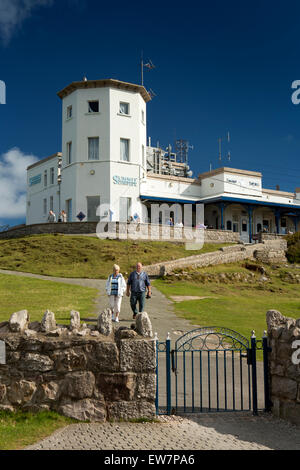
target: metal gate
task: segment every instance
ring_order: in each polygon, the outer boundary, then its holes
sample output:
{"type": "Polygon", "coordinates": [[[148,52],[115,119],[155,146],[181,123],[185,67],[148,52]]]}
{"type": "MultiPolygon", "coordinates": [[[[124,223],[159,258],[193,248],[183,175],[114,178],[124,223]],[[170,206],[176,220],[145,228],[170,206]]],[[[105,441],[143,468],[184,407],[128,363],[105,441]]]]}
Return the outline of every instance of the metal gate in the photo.
{"type": "Polygon", "coordinates": [[[171,341],[169,337],[163,342],[156,341],[157,359],[157,379],[156,402],[157,414],[179,414],[184,413],[246,411],[252,410],[253,414],[257,414],[259,409],[270,410],[269,388],[268,355],[269,350],[266,332],[261,340],[257,340],[253,331],[250,341],[236,331],[221,327],[206,327],[193,330],[180,337],[175,343],[175,347],[171,350],[171,341]],[[261,360],[257,361],[257,352],[259,355],[261,360]]]}

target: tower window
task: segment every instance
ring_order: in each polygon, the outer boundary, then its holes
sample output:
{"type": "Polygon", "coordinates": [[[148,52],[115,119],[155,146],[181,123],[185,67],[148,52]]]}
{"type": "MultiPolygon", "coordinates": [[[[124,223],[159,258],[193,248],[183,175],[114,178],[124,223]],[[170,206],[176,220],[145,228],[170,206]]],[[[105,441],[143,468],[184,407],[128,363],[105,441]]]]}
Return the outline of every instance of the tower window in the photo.
{"type": "Polygon", "coordinates": [[[99,101],[88,101],[88,113],[98,113],[99,111],[99,101]]]}
{"type": "Polygon", "coordinates": [[[120,138],[120,160],[123,161],[129,162],[129,139],[120,138]]]}
{"type": "Polygon", "coordinates": [[[67,164],[71,164],[72,162],[72,142],[68,142],[67,145],[67,164]]]}
{"type": "Polygon", "coordinates": [[[72,116],[72,105],[71,105],[67,107],[67,119],[70,119],[72,116]]]}
{"type": "Polygon", "coordinates": [[[99,137],[95,137],[97,138],[88,138],[88,160],[99,160],[99,137]]]}
{"type": "Polygon", "coordinates": [[[124,102],[120,102],[119,113],[125,115],[129,115],[129,103],[124,102]]]}

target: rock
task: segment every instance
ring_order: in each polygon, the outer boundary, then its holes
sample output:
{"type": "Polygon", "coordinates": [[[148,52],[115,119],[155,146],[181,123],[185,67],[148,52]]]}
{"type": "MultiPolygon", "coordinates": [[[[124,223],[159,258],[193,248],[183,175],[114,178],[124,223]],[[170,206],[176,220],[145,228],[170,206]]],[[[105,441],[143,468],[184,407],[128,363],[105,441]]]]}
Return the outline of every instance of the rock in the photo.
{"type": "Polygon", "coordinates": [[[81,330],[76,331],[77,336],[82,336],[82,337],[86,336],[90,334],[90,329],[86,328],[81,330]]]}
{"type": "Polygon", "coordinates": [[[40,384],[36,393],[35,398],[34,396],[36,402],[41,403],[48,403],[55,402],[59,399],[60,393],[60,387],[58,383],[53,381],[49,381],[51,382],[40,384]]]}
{"type": "Polygon", "coordinates": [[[131,402],[121,401],[110,403],[108,406],[108,419],[114,420],[115,419],[119,421],[121,419],[139,419],[144,418],[151,419],[155,419],[156,415],[156,409],[154,404],[144,400],[139,401],[133,401],[131,402]]]}
{"type": "Polygon", "coordinates": [[[80,313],[76,311],[72,310],[71,312],[70,329],[72,330],[76,329],[80,329],[80,313]]]}
{"type": "Polygon", "coordinates": [[[61,328],[57,328],[54,330],[48,331],[46,334],[46,336],[53,337],[58,337],[62,335],[63,333],[63,329],[61,328]]]}
{"type": "Polygon", "coordinates": [[[9,322],[10,330],[14,332],[21,332],[28,328],[29,318],[28,311],[26,310],[21,310],[21,311],[13,313],[10,318],[9,322]]]}
{"type": "Polygon", "coordinates": [[[122,339],[131,339],[136,337],[137,336],[137,332],[133,329],[131,329],[123,327],[124,328],[120,328],[115,331],[115,335],[116,341],[120,341],[122,339]]]}
{"type": "Polygon", "coordinates": [[[34,322],[29,323],[28,328],[28,329],[33,330],[37,332],[41,331],[40,330],[40,322],[36,321],[34,322]]]}
{"type": "Polygon", "coordinates": [[[137,315],[136,320],[136,330],[138,334],[144,337],[149,337],[150,339],[153,335],[152,330],[152,325],[149,317],[147,313],[146,312],[142,312],[137,315]]]}
{"type": "Polygon", "coordinates": [[[37,336],[37,332],[33,330],[29,329],[25,329],[27,330],[24,330],[24,336],[27,338],[33,338],[37,336]]]}
{"type": "Polygon", "coordinates": [[[39,354],[31,353],[26,353],[19,367],[20,369],[25,370],[29,372],[44,372],[52,370],[54,368],[54,364],[52,360],[47,356],[39,354]]]}
{"type": "Polygon", "coordinates": [[[95,378],[92,372],[88,371],[79,371],[77,372],[73,372],[66,375],[63,386],[63,394],[76,399],[88,398],[92,397],[95,385],[95,378]]]}
{"type": "Polygon", "coordinates": [[[36,390],[36,384],[33,382],[24,380],[20,380],[20,381],[12,383],[7,392],[8,399],[11,404],[16,405],[22,405],[30,401],[33,395],[36,390]]]}
{"type": "Polygon", "coordinates": [[[99,331],[95,330],[97,331],[91,331],[90,334],[91,336],[96,337],[100,336],[100,335],[99,331]]]}
{"type": "Polygon", "coordinates": [[[48,310],[45,311],[47,312],[45,312],[41,322],[41,331],[46,332],[46,333],[56,329],[57,327],[54,313],[48,310]]]}
{"type": "Polygon", "coordinates": [[[0,334],[4,333],[8,333],[12,330],[10,330],[9,322],[5,321],[7,322],[1,322],[0,325],[0,334]]]}
{"type": "Polygon", "coordinates": [[[68,417],[82,421],[100,422],[104,422],[106,418],[106,411],[104,402],[101,400],[87,399],[83,399],[83,400],[65,403],[59,408],[59,412],[68,417]]]}
{"type": "Polygon", "coordinates": [[[120,341],[120,371],[125,372],[130,371],[142,373],[143,372],[156,372],[156,340],[139,339],[133,340],[124,339],[120,341]]]}
{"type": "Polygon", "coordinates": [[[106,309],[98,316],[97,325],[98,331],[102,334],[106,336],[109,336],[112,332],[112,313],[110,309],[106,309]]]}
{"type": "Polygon", "coordinates": [[[1,383],[0,384],[0,403],[3,402],[6,396],[6,385],[1,383]]]}

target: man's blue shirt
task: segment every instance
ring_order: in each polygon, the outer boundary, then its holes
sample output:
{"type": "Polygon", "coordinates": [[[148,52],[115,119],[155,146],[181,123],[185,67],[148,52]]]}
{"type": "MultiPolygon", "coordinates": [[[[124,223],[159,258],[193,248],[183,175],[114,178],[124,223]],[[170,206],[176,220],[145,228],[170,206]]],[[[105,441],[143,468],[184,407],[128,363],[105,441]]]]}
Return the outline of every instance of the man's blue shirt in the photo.
{"type": "Polygon", "coordinates": [[[146,286],[150,286],[150,281],[148,276],[147,273],[142,271],[140,274],[135,271],[130,274],[127,284],[132,287],[131,288],[131,292],[136,293],[143,292],[146,290],[146,286]]]}

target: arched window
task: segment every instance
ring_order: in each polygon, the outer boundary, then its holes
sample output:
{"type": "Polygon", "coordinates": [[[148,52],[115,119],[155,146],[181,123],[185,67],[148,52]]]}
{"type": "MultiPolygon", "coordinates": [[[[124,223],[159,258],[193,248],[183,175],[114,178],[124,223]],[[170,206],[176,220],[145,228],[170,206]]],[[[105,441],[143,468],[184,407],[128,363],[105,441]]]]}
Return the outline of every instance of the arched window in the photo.
{"type": "Polygon", "coordinates": [[[232,230],[232,224],[231,220],[227,220],[226,225],[226,229],[228,230],[232,230]]]}

